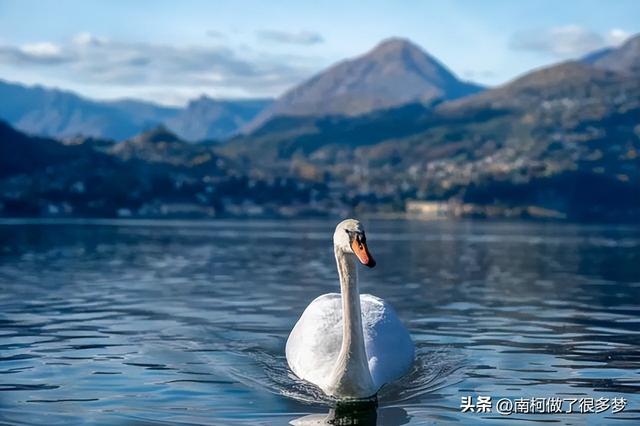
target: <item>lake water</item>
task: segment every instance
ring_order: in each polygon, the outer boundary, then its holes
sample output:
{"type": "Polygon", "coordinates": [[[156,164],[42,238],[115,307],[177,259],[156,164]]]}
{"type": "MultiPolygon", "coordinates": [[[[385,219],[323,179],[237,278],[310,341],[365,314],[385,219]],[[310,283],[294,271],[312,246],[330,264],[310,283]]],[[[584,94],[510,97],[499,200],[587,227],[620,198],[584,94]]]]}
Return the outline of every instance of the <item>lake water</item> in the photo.
{"type": "Polygon", "coordinates": [[[331,415],[340,423],[412,425],[454,422],[503,425],[536,420],[566,424],[640,424],[640,227],[518,223],[377,221],[365,222],[370,248],[379,266],[360,271],[361,289],[390,301],[409,328],[419,350],[414,371],[398,383],[382,389],[377,406],[332,408],[333,403],[312,387],[290,376],[283,353],[288,333],[308,303],[322,293],[339,291],[331,240],[335,221],[224,221],[208,222],[126,221],[30,223],[7,221],[0,223],[0,424],[214,424],[286,424],[297,419],[302,424],[331,415]],[[501,399],[564,398],[563,410],[568,410],[568,399],[624,398],[627,407],[615,414],[611,408],[598,414],[498,414],[494,404],[501,399]],[[492,396],[492,412],[460,412],[464,396],[492,396]]]}

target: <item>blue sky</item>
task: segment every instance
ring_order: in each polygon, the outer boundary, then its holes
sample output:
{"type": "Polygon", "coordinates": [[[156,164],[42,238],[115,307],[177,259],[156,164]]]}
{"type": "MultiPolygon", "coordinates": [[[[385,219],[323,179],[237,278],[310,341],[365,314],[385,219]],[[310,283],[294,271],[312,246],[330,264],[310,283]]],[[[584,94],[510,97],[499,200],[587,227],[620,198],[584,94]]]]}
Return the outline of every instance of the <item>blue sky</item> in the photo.
{"type": "Polygon", "coordinates": [[[336,61],[364,53],[383,39],[394,36],[409,38],[437,58],[462,78],[490,85],[501,84],[533,68],[580,56],[591,50],[621,43],[629,35],[640,32],[640,1],[563,1],[557,0],[501,1],[314,1],[146,1],[0,0],[0,79],[61,87],[95,98],[107,99],[133,97],[169,104],[181,104],[201,94],[225,98],[276,96],[336,61]]]}

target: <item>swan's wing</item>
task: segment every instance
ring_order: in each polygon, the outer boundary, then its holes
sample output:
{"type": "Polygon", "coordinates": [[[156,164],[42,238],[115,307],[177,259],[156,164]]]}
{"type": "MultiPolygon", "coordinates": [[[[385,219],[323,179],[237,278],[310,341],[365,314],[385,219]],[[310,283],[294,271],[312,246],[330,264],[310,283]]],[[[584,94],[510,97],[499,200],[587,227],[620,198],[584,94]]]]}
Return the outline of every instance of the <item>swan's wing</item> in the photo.
{"type": "Polygon", "coordinates": [[[290,368],[298,377],[315,384],[322,388],[331,373],[340,350],[342,339],[342,317],[341,296],[336,293],[329,293],[316,298],[305,310],[293,329],[287,341],[286,348],[286,357],[290,368]]]}
{"type": "MultiPolygon", "coordinates": [[[[291,332],[286,345],[286,357],[291,370],[299,377],[323,388],[332,372],[342,344],[342,311],[341,296],[335,292],[318,297],[307,307],[291,332]]],[[[382,299],[368,294],[360,295],[366,352],[373,381],[378,388],[401,377],[410,370],[414,360],[414,346],[408,331],[402,323],[391,306],[382,299]]]]}
{"type": "Polygon", "coordinates": [[[382,299],[368,294],[362,294],[361,299],[365,345],[369,363],[369,369],[374,383],[378,388],[401,377],[410,371],[414,362],[415,348],[408,331],[391,306],[382,299]]]}

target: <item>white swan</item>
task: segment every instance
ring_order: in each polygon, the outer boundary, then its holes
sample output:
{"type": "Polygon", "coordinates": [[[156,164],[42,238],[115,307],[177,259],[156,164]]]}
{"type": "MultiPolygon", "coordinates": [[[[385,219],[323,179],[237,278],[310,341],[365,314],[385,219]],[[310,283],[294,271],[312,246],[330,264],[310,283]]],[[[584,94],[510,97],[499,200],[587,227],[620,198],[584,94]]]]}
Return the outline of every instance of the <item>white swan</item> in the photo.
{"type": "Polygon", "coordinates": [[[341,399],[364,399],[374,396],[383,385],[399,378],[410,370],[414,360],[414,346],[408,331],[397,317],[391,306],[381,299],[368,294],[359,295],[356,262],[356,258],[369,268],[376,265],[368,249],[364,229],[358,220],[348,219],[337,225],[333,238],[335,254],[340,282],[341,294],[331,293],[318,297],[307,307],[290,334],[286,346],[286,357],[291,370],[300,378],[315,384],[328,395],[341,399]]]}

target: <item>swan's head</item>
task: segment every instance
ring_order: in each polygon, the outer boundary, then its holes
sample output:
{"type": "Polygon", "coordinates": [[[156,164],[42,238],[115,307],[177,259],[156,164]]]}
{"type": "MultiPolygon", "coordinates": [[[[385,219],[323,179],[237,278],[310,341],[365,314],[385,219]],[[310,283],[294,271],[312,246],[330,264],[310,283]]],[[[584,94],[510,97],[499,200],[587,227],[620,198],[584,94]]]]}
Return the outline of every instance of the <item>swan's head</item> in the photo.
{"type": "Polygon", "coordinates": [[[346,219],[338,224],[334,233],[333,239],[335,248],[345,253],[350,253],[355,255],[362,264],[369,267],[374,267],[376,263],[369,251],[367,245],[365,232],[363,227],[359,221],[354,219],[346,219]]]}

